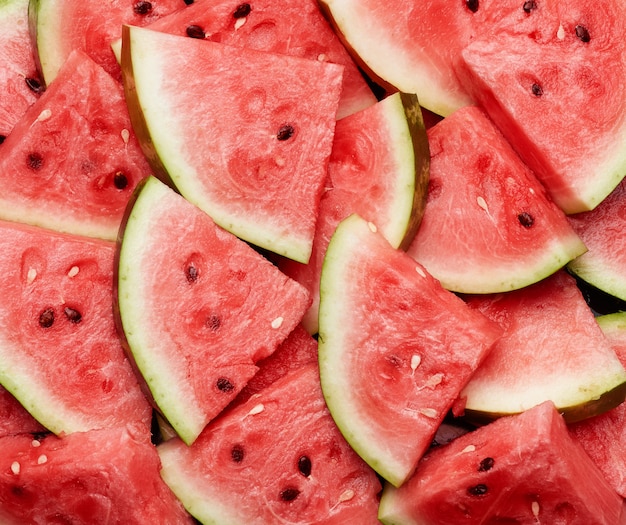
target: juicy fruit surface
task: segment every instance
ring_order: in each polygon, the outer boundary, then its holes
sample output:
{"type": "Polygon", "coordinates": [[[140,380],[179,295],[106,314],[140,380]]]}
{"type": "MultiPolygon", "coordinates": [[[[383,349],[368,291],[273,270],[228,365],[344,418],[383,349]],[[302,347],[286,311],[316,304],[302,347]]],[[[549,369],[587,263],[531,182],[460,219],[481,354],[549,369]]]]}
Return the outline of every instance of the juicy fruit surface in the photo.
{"type": "Polygon", "coordinates": [[[190,448],[176,438],[158,446],[164,478],[192,514],[204,523],[223,523],[247,525],[263,525],[269,523],[290,523],[306,525],[343,523],[376,524],[377,504],[376,495],[381,488],[377,477],[343,440],[326,409],[319,385],[317,366],[311,364],[287,375],[243,404],[225,413],[209,426],[190,448]],[[278,428],[290,436],[287,442],[274,431],[278,428]]]}
{"type": "Polygon", "coordinates": [[[319,348],[321,383],[325,398],[334,419],[349,443],[381,475],[396,486],[402,484],[412,472],[419,458],[430,444],[437,428],[456,399],[461,389],[500,335],[500,329],[481,314],[471,310],[458,298],[444,289],[417,263],[407,255],[394,249],[359,216],[351,215],[338,226],[328,248],[320,284],[319,348]]]}
{"type": "Polygon", "coordinates": [[[0,222],[0,243],[4,255],[0,260],[0,271],[4,277],[0,285],[0,291],[4,297],[12,297],[11,302],[3,302],[0,308],[0,382],[48,429],[58,434],[76,432],[139,421],[149,428],[151,411],[117,337],[111,308],[114,247],[112,243],[56,234],[30,227],[0,222]]]}
{"type": "Polygon", "coordinates": [[[504,138],[480,108],[472,106],[461,109],[428,130],[431,158],[428,198],[420,229],[407,252],[420,263],[448,289],[463,293],[496,293],[522,288],[546,277],[587,249],[568,222],[562,211],[551,202],[535,176],[521,161],[504,138]]]}
{"type": "Polygon", "coordinates": [[[131,115],[143,145],[156,173],[165,179],[170,179],[182,195],[206,212],[221,226],[255,245],[306,263],[310,256],[318,207],[331,149],[342,76],[342,66],[223,45],[128,26],[124,28],[122,60],[127,98],[135,110],[131,115]],[[186,78],[185,89],[182,93],[174,79],[186,78]],[[206,97],[207,90],[213,92],[213,97],[206,97]],[[179,60],[181,54],[188,58],[184,61],[179,60]]]}
{"type": "Polygon", "coordinates": [[[255,362],[270,355],[297,325],[310,300],[308,293],[299,284],[283,275],[268,261],[242,241],[217,226],[211,218],[155,178],[150,177],[141,186],[120,234],[116,287],[121,327],[133,356],[160,410],[187,443],[192,443],[204,426],[230,402],[257,370],[255,362]],[[176,309],[170,309],[163,297],[176,297],[176,309]],[[173,229],[162,225],[177,225],[173,229]]]}
{"type": "Polygon", "coordinates": [[[421,461],[415,476],[407,483],[398,489],[387,485],[382,497],[379,518],[387,525],[406,523],[418,523],[422,525],[456,525],[460,523],[566,523],[570,525],[597,525],[621,523],[622,499],[613,491],[595,465],[578,444],[570,438],[563,420],[550,402],[546,402],[520,415],[503,418],[489,425],[463,435],[448,445],[436,448],[421,461]],[[592,494],[585,490],[586,486],[593,487],[592,494]],[[584,488],[578,481],[583,479],[585,483],[584,488]]]}

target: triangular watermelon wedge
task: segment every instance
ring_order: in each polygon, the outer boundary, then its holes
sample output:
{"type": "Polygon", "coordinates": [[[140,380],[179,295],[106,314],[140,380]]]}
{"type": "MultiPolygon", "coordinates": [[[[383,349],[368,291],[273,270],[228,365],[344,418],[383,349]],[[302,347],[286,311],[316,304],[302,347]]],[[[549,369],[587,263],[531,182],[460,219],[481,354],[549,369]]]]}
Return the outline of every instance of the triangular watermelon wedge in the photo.
{"type": "Polygon", "coordinates": [[[231,402],[257,370],[256,362],[270,355],[298,324],[310,302],[309,294],[301,285],[288,278],[266,259],[241,240],[217,226],[211,218],[154,177],[149,177],[141,184],[121,229],[115,280],[119,328],[158,408],[185,442],[192,443],[206,424],[231,402]]]}
{"type": "Polygon", "coordinates": [[[242,48],[134,27],[125,26],[123,31],[122,62],[126,95],[134,127],[157,176],[175,186],[182,195],[207,213],[222,227],[252,244],[305,263],[310,257],[318,208],[331,149],[342,80],[342,66],[334,64],[242,48]],[[179,79],[185,79],[185,90],[180,89],[179,79]]]}

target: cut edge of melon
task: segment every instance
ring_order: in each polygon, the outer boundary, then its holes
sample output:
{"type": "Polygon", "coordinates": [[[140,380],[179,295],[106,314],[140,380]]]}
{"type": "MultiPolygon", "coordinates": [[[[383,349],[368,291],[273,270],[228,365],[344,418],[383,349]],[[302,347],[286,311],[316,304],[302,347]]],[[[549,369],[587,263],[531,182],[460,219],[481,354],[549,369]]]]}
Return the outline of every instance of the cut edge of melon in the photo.
{"type": "Polygon", "coordinates": [[[567,264],[568,270],[582,280],[600,290],[616,298],[626,301],[626,282],[622,273],[613,268],[610,262],[605,264],[598,254],[590,251],[574,259],[567,264]]]}

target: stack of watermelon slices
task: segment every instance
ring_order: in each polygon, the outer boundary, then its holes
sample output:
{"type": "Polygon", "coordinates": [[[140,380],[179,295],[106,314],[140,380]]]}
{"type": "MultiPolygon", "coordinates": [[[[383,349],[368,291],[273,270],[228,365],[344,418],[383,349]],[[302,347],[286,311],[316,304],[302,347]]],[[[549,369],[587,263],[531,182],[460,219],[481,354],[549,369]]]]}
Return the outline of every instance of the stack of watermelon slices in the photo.
{"type": "Polygon", "coordinates": [[[229,0],[113,2],[102,26],[102,3],[8,0],[0,6],[1,26],[12,29],[10,40],[0,40],[0,79],[11,97],[0,102],[0,175],[5,189],[0,208],[4,306],[0,308],[0,515],[2,523],[364,523],[623,523],[625,466],[622,424],[626,379],[619,333],[621,317],[597,321],[565,267],[618,296],[614,278],[597,277],[609,266],[617,276],[624,264],[605,253],[616,241],[592,230],[621,205],[622,156],[618,150],[626,114],[617,91],[595,73],[609,51],[619,76],[626,69],[615,37],[626,23],[622,7],[608,0],[588,6],[564,0],[545,2],[402,2],[411,23],[399,27],[394,5],[344,0],[233,2],[229,0]],[[439,429],[461,421],[473,423],[448,444],[440,445],[439,429]],[[426,131],[419,102],[446,117],[426,131]],[[528,66],[511,50],[526,41],[528,66]],[[392,76],[423,72],[423,83],[392,76]],[[380,89],[361,74],[357,63],[385,88],[380,89]],[[564,151],[574,139],[586,147],[564,151]],[[376,39],[366,28],[375,19],[376,39]],[[61,28],[77,27],[68,38],[61,28]]]}

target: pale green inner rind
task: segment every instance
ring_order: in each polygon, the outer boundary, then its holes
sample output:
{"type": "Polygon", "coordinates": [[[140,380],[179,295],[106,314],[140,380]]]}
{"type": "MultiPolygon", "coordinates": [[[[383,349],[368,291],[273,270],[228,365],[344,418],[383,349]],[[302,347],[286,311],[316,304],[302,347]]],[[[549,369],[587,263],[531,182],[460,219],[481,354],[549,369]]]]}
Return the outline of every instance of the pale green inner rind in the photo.
{"type": "Polygon", "coordinates": [[[64,38],[64,32],[76,29],[64,27],[63,18],[64,1],[58,0],[33,0],[29,7],[29,15],[31,23],[35,22],[34,28],[36,36],[36,55],[45,84],[49,85],[54,79],[69,54],[70,50],[61,45],[68,40],[64,38]]]}
{"type": "Polygon", "coordinates": [[[620,272],[609,263],[605,263],[600,254],[593,252],[588,252],[570,262],[567,266],[570,271],[584,281],[605,292],[613,296],[626,301],[626,280],[624,274],[620,272]]]}
{"type": "Polygon", "coordinates": [[[175,367],[170,355],[162,351],[163,341],[157,339],[147,326],[146,319],[150,319],[159,314],[150,310],[151,303],[148,297],[149,283],[142,260],[151,252],[150,230],[158,226],[159,207],[165,205],[161,201],[168,192],[173,191],[152,177],[147,181],[137,199],[126,225],[120,250],[118,276],[118,296],[120,317],[127,341],[137,366],[148,386],[158,407],[182,439],[188,444],[194,441],[204,427],[204,415],[191,389],[184,387],[187,383],[185,370],[175,367]]]}

